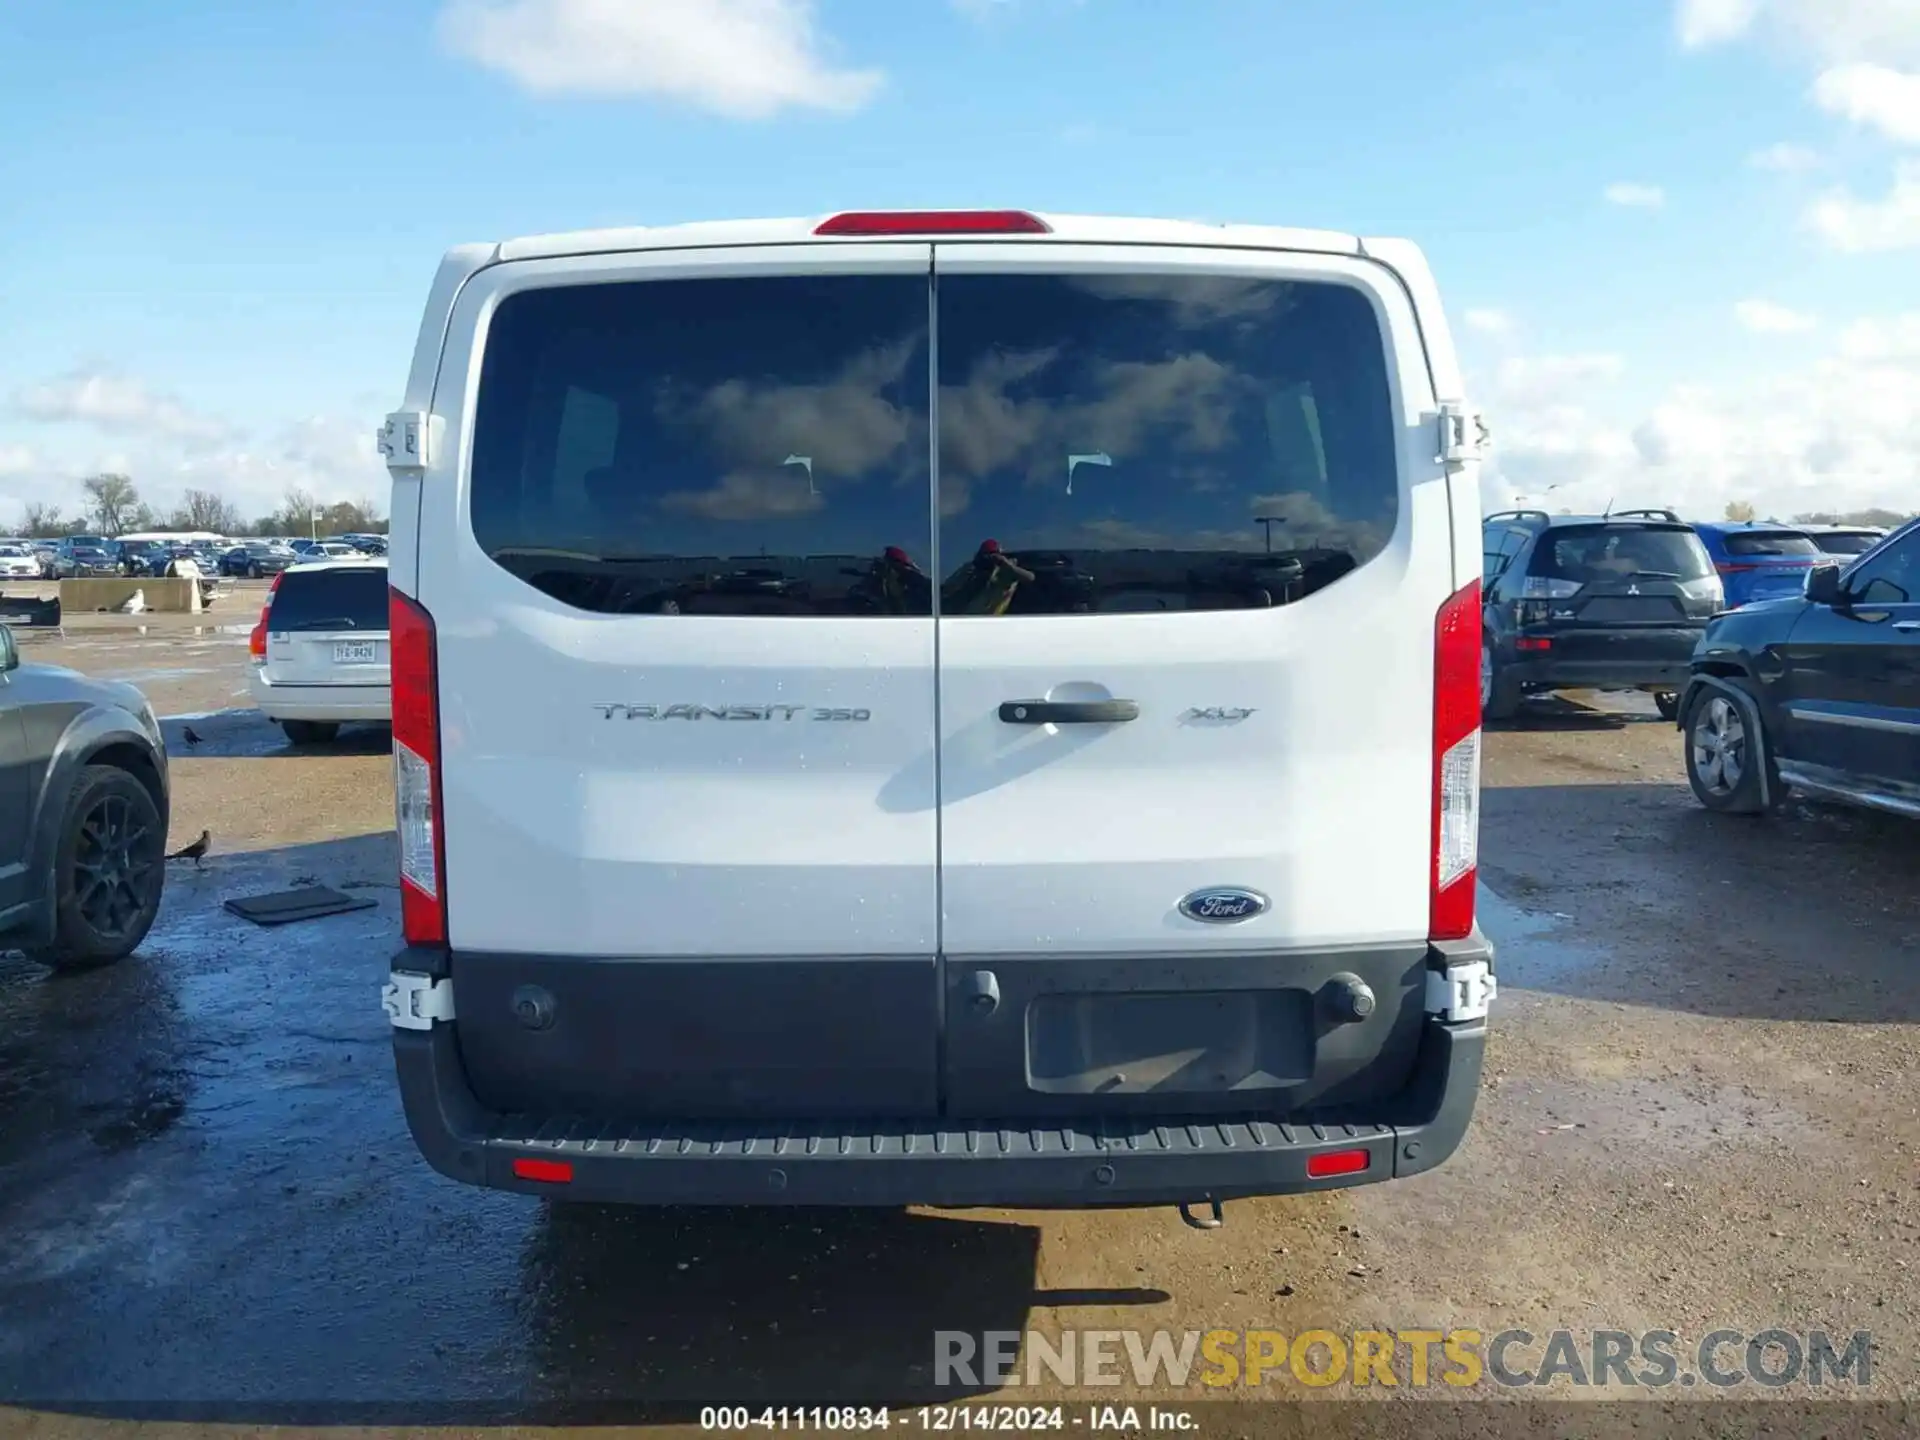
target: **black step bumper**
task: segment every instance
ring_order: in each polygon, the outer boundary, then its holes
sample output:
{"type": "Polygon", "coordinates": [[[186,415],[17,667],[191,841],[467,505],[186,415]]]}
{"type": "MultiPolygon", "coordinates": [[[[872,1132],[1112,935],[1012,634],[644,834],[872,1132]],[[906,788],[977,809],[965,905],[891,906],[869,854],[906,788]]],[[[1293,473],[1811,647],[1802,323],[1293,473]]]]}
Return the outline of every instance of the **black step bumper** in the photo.
{"type": "MultiPolygon", "coordinates": [[[[486,1109],[476,1097],[460,1058],[457,1024],[392,1032],[405,1118],[423,1156],[440,1173],[466,1183],[558,1198],[603,1202],[704,1205],[758,1204],[1048,1208],[1157,1205],[1331,1189],[1409,1176],[1437,1167],[1455,1152],[1468,1129],[1479,1088],[1486,1031],[1484,1019],[1452,1024],[1428,1016],[1406,1086],[1374,1114],[1331,1113],[1280,1120],[1256,1114],[942,1121],[918,1120],[611,1121],[558,1115],[504,1115],[486,1109]],[[1365,1151],[1365,1166],[1332,1175],[1309,1173],[1314,1156],[1365,1151]],[[516,1162],[539,1162],[540,1180],[516,1172],[516,1162]]],[[[1490,959],[1490,948],[1478,939],[1433,950],[1434,965],[1490,959]]],[[[405,952],[394,960],[394,970],[430,974],[445,964],[405,952]]]]}

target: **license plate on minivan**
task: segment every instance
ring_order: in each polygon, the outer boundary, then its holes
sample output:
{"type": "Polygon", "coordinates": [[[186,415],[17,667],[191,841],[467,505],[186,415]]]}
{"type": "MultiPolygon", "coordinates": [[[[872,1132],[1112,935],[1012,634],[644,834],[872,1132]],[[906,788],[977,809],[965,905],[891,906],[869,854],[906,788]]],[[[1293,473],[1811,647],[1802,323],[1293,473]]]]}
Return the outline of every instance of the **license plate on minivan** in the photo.
{"type": "Polygon", "coordinates": [[[335,664],[373,663],[377,659],[376,642],[370,641],[349,641],[347,642],[336,642],[333,648],[333,660],[335,664]]]}

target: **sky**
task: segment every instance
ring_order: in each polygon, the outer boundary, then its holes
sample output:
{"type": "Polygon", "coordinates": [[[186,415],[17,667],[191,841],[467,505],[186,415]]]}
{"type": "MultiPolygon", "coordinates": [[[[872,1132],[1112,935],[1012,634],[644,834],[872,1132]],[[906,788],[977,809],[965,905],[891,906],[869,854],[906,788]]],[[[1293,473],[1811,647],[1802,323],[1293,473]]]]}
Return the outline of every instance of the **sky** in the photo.
{"type": "Polygon", "coordinates": [[[1669,504],[1698,519],[1745,499],[1765,514],[1920,505],[1920,0],[274,0],[8,0],[0,9],[0,531],[33,499],[77,507],[84,475],[124,471],[162,511],[188,487],[218,490],[253,515],[297,486],[325,500],[385,496],[371,434],[399,397],[431,273],[451,244],[595,226],[828,213],[845,208],[985,206],[1303,226],[1416,239],[1429,256],[1495,450],[1481,477],[1486,501],[1572,509],[1669,504]]]}

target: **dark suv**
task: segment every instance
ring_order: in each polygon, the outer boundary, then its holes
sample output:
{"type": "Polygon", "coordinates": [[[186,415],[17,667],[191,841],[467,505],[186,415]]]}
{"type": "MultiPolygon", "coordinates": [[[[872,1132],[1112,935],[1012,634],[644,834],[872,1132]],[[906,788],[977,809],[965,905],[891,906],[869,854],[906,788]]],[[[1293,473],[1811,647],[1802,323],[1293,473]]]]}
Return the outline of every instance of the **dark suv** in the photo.
{"type": "Polygon", "coordinates": [[[11,630],[0,625],[0,950],[18,948],[56,968],[94,965],[121,958],[140,945],[157,915],[164,884],[164,850],[169,814],[169,768],[158,722],[147,699],[131,685],[84,676],[58,666],[21,663],[11,630]]]}
{"type": "Polygon", "coordinates": [[[1820,798],[1844,801],[1920,818],[1920,521],[1916,519],[1846,566],[1822,563],[1809,572],[1805,594],[1746,605],[1715,620],[1703,641],[1681,707],[1689,781],[1698,800],[1711,810],[1758,814],[1775,808],[1790,786],[1820,798]]]}
{"type": "Polygon", "coordinates": [[[1552,516],[1537,510],[1494,512],[1483,521],[1483,599],[1482,703],[1487,719],[1510,718],[1527,694],[1566,688],[1638,689],[1652,692],[1663,716],[1674,719],[1694,650],[1710,619],[1724,607],[1723,586],[1696,532],[1671,511],[1635,510],[1596,516],[1552,516]]]}

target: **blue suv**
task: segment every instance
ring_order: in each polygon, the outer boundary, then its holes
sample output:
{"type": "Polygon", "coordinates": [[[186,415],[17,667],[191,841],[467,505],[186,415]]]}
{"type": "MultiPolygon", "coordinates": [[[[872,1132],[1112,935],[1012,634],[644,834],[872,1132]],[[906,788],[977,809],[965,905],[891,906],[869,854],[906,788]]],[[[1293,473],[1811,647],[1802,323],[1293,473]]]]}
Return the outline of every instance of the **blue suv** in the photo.
{"type": "Polygon", "coordinates": [[[1756,601],[1800,595],[1811,567],[1827,558],[1814,538],[1805,531],[1777,521],[1695,523],[1695,527],[1724,586],[1726,606],[1731,609],[1756,601]]]}

